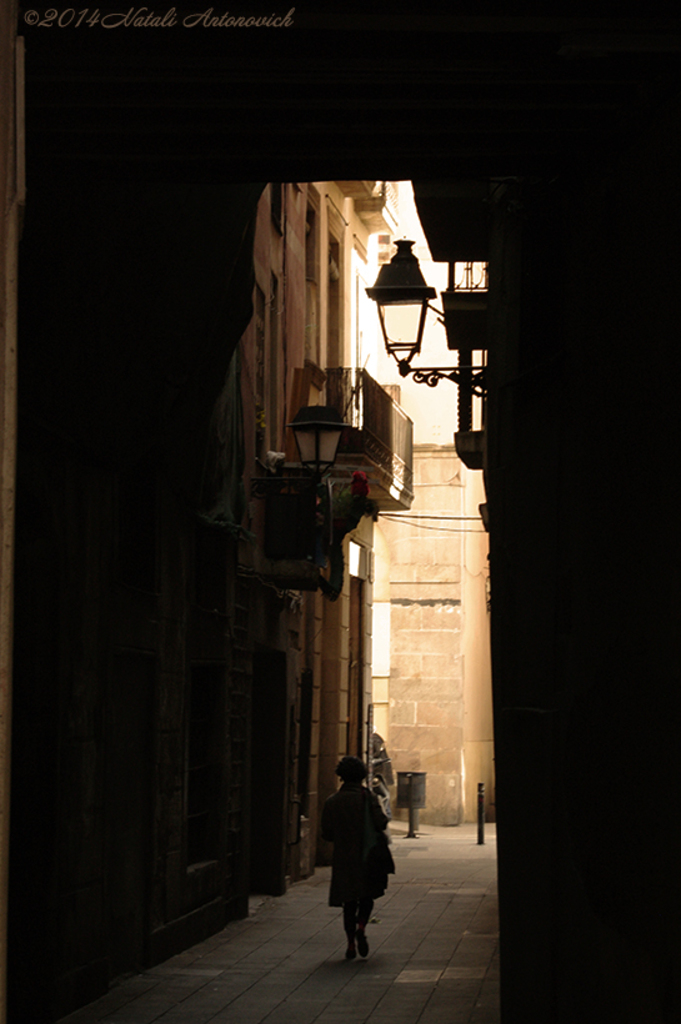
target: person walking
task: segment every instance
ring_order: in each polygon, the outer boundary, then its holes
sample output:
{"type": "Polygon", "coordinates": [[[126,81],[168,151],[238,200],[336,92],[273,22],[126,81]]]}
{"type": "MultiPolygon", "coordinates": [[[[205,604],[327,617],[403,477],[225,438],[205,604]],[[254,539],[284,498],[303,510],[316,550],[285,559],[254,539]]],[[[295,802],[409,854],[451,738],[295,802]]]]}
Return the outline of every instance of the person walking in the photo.
{"type": "Polygon", "coordinates": [[[342,906],[344,928],[347,938],[346,959],[354,959],[358,950],[362,957],[367,957],[369,948],[365,930],[373,908],[373,901],[383,894],[387,885],[387,874],[395,871],[384,830],[389,822],[376,797],[363,783],[367,775],[367,769],[359,758],[345,755],[338,764],[335,771],[342,781],[340,789],[326,800],[322,813],[321,825],[322,837],[333,844],[332,873],[329,896],[329,906],[342,906]]]}
{"type": "Polygon", "coordinates": [[[391,759],[387,751],[384,739],[375,731],[372,736],[372,789],[377,796],[384,812],[390,821],[392,817],[389,788],[393,784],[394,779],[391,759]]]}

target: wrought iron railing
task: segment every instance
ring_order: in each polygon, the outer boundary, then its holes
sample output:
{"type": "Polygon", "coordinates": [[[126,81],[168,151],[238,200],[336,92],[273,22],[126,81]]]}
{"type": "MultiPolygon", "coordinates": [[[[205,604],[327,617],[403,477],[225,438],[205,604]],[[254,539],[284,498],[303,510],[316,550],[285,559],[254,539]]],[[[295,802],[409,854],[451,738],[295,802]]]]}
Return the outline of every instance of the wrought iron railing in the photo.
{"type": "Polygon", "coordinates": [[[391,478],[393,483],[401,490],[413,493],[413,423],[383,387],[374,380],[367,371],[349,368],[331,368],[326,371],[327,403],[337,409],[346,423],[350,424],[351,428],[341,442],[340,454],[364,453],[391,478]]]}
{"type": "Polygon", "coordinates": [[[454,266],[454,273],[453,290],[459,292],[487,292],[489,287],[488,278],[488,262],[456,262],[454,266]]]}

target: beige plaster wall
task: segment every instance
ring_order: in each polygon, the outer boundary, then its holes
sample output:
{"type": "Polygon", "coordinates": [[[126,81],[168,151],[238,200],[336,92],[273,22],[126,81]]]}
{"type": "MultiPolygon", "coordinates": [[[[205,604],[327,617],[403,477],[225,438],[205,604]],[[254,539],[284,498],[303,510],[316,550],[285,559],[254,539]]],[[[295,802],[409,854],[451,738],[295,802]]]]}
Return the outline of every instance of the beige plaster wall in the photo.
{"type": "MultiPolygon", "coordinates": [[[[478,783],[485,783],[486,818],[491,821],[495,818],[494,746],[493,727],[490,633],[487,586],[489,577],[488,536],[481,523],[469,519],[464,522],[463,545],[463,615],[462,646],[464,666],[464,715],[463,781],[464,821],[477,821],[478,807],[478,783]]],[[[485,501],[482,473],[462,467],[462,477],[464,481],[464,507],[467,518],[479,515],[479,505],[485,501]]]]}
{"type": "MultiPolygon", "coordinates": [[[[347,753],[349,706],[350,651],[350,542],[357,544],[362,549],[358,574],[363,581],[362,592],[364,633],[361,646],[364,661],[362,719],[366,724],[369,705],[372,701],[372,678],[371,665],[373,644],[371,606],[373,598],[373,521],[364,516],[356,530],[344,540],[345,567],[343,591],[335,602],[322,597],[318,607],[321,618],[316,623],[320,648],[315,666],[319,676],[318,807],[322,808],[325,798],[336,790],[338,783],[335,768],[340,757],[347,753]]],[[[324,368],[331,365],[356,366],[359,322],[355,305],[359,289],[355,279],[361,275],[369,239],[368,228],[354,209],[354,201],[342,192],[336,182],[321,181],[311,184],[318,220],[319,344],[320,365],[324,368]],[[337,240],[340,299],[338,314],[338,346],[332,350],[330,339],[330,289],[328,267],[329,245],[337,240]]],[[[331,847],[318,840],[318,863],[327,863],[331,847]]]]}

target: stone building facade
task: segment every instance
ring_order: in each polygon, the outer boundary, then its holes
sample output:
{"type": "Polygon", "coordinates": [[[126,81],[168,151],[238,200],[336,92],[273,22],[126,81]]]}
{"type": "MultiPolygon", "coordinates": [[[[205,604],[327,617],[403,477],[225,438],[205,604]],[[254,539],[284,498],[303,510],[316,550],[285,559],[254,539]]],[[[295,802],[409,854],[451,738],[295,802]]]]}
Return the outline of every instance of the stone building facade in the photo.
{"type": "Polygon", "coordinates": [[[418,445],[415,450],[415,500],[412,512],[380,518],[386,543],[390,632],[389,673],[386,682],[387,709],[385,717],[386,739],[395,772],[426,772],[426,807],[418,814],[423,824],[454,825],[475,819],[477,782],[485,782],[489,806],[494,804],[493,767],[493,736],[489,660],[488,623],[483,620],[481,630],[474,625],[481,601],[485,618],[484,586],[487,565],[469,565],[471,543],[487,545],[479,514],[467,517],[466,487],[474,484],[452,445],[418,445]]]}

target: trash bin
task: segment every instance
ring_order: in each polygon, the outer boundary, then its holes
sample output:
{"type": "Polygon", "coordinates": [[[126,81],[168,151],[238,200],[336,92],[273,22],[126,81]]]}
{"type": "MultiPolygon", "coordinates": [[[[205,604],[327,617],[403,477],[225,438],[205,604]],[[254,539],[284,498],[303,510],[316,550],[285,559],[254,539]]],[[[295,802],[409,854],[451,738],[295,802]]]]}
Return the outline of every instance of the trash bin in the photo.
{"type": "Polygon", "coordinates": [[[410,807],[410,792],[412,799],[411,805],[415,808],[426,808],[426,772],[397,772],[397,807],[404,809],[410,807]]]}
{"type": "Polygon", "coordinates": [[[409,808],[409,829],[406,838],[415,838],[418,827],[418,809],[426,807],[426,772],[397,772],[397,808],[409,808]]]}

